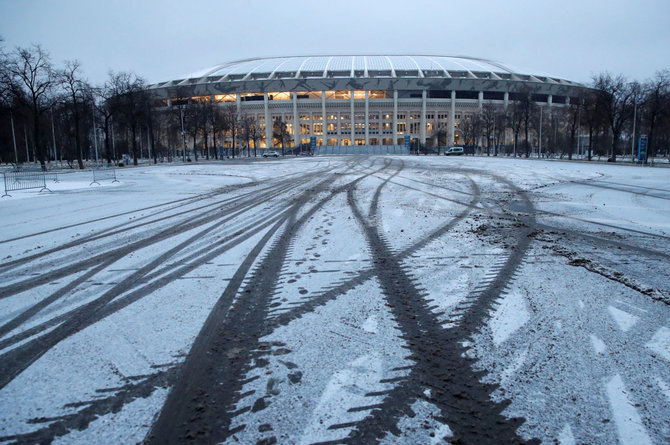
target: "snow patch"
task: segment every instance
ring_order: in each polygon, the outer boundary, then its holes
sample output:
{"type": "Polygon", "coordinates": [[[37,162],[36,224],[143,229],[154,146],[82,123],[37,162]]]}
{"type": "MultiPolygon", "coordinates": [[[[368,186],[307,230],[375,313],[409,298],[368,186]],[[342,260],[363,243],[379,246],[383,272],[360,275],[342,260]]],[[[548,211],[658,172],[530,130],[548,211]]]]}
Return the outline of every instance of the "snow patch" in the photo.
{"type": "Polygon", "coordinates": [[[590,339],[593,347],[596,352],[596,353],[601,354],[605,352],[607,348],[603,340],[596,336],[592,334],[590,334],[590,339]]]}
{"type": "Polygon", "coordinates": [[[516,292],[511,292],[503,298],[499,307],[491,319],[489,324],[492,331],[493,341],[495,345],[499,345],[506,341],[511,335],[529,320],[529,314],[524,297],[516,292]]]}
{"type": "Polygon", "coordinates": [[[376,318],[373,314],[372,316],[368,317],[365,322],[361,326],[364,331],[371,333],[377,333],[378,331],[378,323],[376,318]]]}
{"type": "Polygon", "coordinates": [[[569,424],[566,424],[562,430],[561,431],[558,437],[558,441],[560,445],[575,445],[576,442],[573,435],[571,428],[569,424]]]}
{"type": "Polygon", "coordinates": [[[619,327],[623,332],[627,332],[637,321],[638,317],[627,312],[620,310],[613,306],[608,306],[608,310],[610,314],[619,327]]]}
{"type": "Polygon", "coordinates": [[[622,444],[639,445],[651,444],[651,440],[643,426],[640,416],[635,408],[627,396],[627,391],[619,374],[617,374],[606,383],[606,390],[609,402],[616,425],[619,438],[622,444]]]}
{"type": "Polygon", "coordinates": [[[368,405],[371,399],[364,395],[378,388],[379,380],[383,378],[383,369],[381,357],[372,355],[365,355],[348,364],[346,368],[335,373],[326,386],[314,411],[310,422],[303,432],[300,442],[302,444],[310,444],[315,442],[340,439],[348,434],[348,429],[325,429],[324,426],[336,423],[359,421],[367,415],[367,411],[351,412],[346,411],[351,407],[368,405]]]}
{"type": "Polygon", "coordinates": [[[652,338],[646,345],[649,348],[664,358],[665,360],[670,361],[670,329],[663,327],[656,332],[652,338]]]}

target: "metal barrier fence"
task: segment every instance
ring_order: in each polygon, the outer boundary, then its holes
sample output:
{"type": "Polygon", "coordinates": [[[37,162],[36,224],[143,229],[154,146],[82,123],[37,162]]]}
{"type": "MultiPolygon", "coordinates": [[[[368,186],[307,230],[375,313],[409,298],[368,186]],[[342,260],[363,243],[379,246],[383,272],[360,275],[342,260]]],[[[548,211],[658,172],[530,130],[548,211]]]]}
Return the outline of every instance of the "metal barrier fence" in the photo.
{"type": "Polygon", "coordinates": [[[92,169],[93,179],[90,185],[96,184],[100,185],[99,180],[112,179],[112,183],[117,182],[121,182],[117,180],[115,169],[114,167],[103,168],[101,167],[95,167],[92,169]]]}
{"type": "Polygon", "coordinates": [[[4,171],[3,176],[5,192],[2,197],[8,196],[11,197],[9,193],[10,191],[14,191],[40,188],[40,192],[46,190],[50,191],[46,185],[47,174],[42,171],[34,171],[17,170],[13,171],[4,171]]]}
{"type": "Polygon", "coordinates": [[[402,145],[375,145],[333,146],[322,146],[324,145],[315,147],[315,155],[383,155],[388,154],[409,155],[409,149],[402,145]]]}

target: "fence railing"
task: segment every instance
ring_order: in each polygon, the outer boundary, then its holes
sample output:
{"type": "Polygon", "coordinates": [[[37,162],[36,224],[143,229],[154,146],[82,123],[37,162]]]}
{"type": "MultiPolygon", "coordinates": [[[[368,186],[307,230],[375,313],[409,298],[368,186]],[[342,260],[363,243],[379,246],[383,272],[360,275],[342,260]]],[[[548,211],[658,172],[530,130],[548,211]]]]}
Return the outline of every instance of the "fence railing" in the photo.
{"type": "Polygon", "coordinates": [[[90,185],[96,184],[101,185],[98,181],[103,180],[107,180],[111,179],[113,184],[115,182],[121,182],[117,180],[115,168],[111,167],[103,168],[105,167],[95,167],[92,169],[93,179],[90,185]]]}
{"type": "Polygon", "coordinates": [[[390,154],[409,155],[409,149],[402,145],[375,145],[333,146],[322,146],[315,147],[315,155],[372,155],[377,154],[381,155],[386,154],[390,154]]]}
{"type": "MultiPolygon", "coordinates": [[[[3,171],[3,177],[5,192],[1,197],[10,196],[9,191],[14,191],[40,188],[40,192],[45,190],[50,191],[46,185],[47,175],[48,173],[43,171],[16,170],[12,171],[3,171]]],[[[57,178],[54,173],[49,173],[49,175],[53,175],[57,183],[57,178]]]]}

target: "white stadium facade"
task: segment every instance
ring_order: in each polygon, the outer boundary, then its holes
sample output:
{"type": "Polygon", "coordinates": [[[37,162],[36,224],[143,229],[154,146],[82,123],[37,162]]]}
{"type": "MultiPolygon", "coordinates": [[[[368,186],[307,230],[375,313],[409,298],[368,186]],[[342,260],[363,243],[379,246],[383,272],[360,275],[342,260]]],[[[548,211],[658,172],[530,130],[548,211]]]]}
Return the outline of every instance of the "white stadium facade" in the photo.
{"type": "Polygon", "coordinates": [[[385,146],[406,144],[408,135],[411,142],[426,145],[440,128],[446,130],[447,145],[457,145],[462,143],[459,127],[461,120],[481,109],[486,102],[504,108],[524,94],[551,114],[552,108],[565,106],[585,88],[582,84],[552,76],[510,67],[501,63],[477,58],[421,55],[335,55],[331,56],[302,56],[258,58],[225,63],[178,79],[150,85],[150,92],[165,106],[174,106],[193,101],[210,100],[225,106],[236,107],[238,114],[253,117],[261,128],[264,138],[258,147],[268,147],[267,141],[274,141],[270,146],[278,147],[278,141],[273,136],[273,126],[265,123],[283,120],[289,135],[289,145],[310,144],[345,147],[355,145],[385,146]]]}

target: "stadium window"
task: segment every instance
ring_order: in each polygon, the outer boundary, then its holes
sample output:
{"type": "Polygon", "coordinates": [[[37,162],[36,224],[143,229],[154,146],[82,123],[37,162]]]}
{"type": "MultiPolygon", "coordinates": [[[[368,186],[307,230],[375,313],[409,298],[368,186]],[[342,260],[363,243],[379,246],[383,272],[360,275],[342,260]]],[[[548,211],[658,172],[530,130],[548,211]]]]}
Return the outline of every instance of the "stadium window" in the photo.
{"type": "Polygon", "coordinates": [[[459,90],[457,91],[456,92],[456,98],[459,99],[478,99],[479,95],[478,91],[459,90]]]}
{"type": "Polygon", "coordinates": [[[240,96],[241,101],[263,101],[264,99],[264,94],[262,93],[241,93],[240,96]]]}
{"type": "Polygon", "coordinates": [[[384,90],[371,90],[369,93],[369,98],[372,99],[383,99],[387,98],[387,92],[384,90]]]}
{"type": "Polygon", "coordinates": [[[289,92],[268,92],[268,99],[271,100],[290,100],[291,98],[291,93],[289,92]]]}
{"type": "Polygon", "coordinates": [[[354,93],[354,99],[365,99],[365,95],[366,91],[364,90],[355,90],[354,93]]]}
{"type": "Polygon", "coordinates": [[[333,91],[326,91],[326,99],[350,99],[350,91],[348,90],[337,90],[333,91]]]}
{"type": "Polygon", "coordinates": [[[300,134],[303,135],[309,135],[310,133],[310,125],[308,124],[300,124],[300,134]]]}
{"type": "Polygon", "coordinates": [[[322,119],[322,115],[320,114],[315,114],[312,116],[312,120],[315,121],[321,121],[322,119]]]}
{"type": "Polygon", "coordinates": [[[295,92],[297,100],[305,99],[309,99],[314,100],[321,99],[322,94],[321,91],[304,91],[300,92],[295,92]]]}
{"type": "Polygon", "coordinates": [[[309,115],[303,114],[302,114],[299,116],[299,120],[310,120],[310,119],[309,115]]]}
{"type": "Polygon", "coordinates": [[[323,135],[323,124],[321,123],[314,123],[313,126],[313,131],[315,135],[323,135]]]}
{"type": "Polygon", "coordinates": [[[221,95],[215,95],[215,101],[218,102],[235,102],[236,100],[236,94],[223,94],[221,95]]]}

